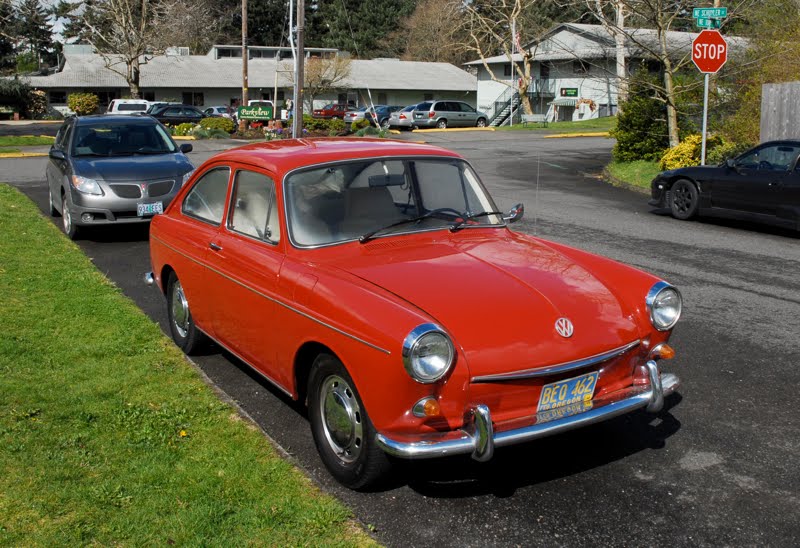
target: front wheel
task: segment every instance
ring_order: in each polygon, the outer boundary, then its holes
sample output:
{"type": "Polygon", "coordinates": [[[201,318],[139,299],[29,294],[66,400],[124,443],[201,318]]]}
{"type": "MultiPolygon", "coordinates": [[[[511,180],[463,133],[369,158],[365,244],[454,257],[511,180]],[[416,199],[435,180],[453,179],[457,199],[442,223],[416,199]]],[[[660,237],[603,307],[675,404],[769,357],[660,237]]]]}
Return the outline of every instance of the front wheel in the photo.
{"type": "Polygon", "coordinates": [[[697,214],[699,198],[699,194],[696,186],[690,181],[683,179],[677,181],[672,185],[669,203],[672,215],[675,219],[686,220],[690,219],[697,214]]]}
{"type": "MultiPolygon", "coordinates": [[[[55,217],[60,216],[60,213],[56,207],[55,202],[53,198],[52,188],[50,188],[48,193],[49,197],[49,212],[50,216],[55,217]]],[[[49,180],[48,185],[49,187],[49,180]]]]}
{"type": "Polygon", "coordinates": [[[332,355],[320,354],[314,362],[308,385],[308,405],[311,430],[321,460],[334,478],[347,487],[356,490],[365,490],[378,484],[387,474],[391,464],[386,455],[375,443],[376,432],[352,380],[342,363],[332,355]]]}
{"type": "Polygon", "coordinates": [[[181,283],[173,271],[169,276],[167,284],[167,310],[171,335],[176,345],[188,355],[195,353],[205,341],[205,336],[196,326],[193,320],[188,301],[181,283]]]}
{"type": "Polygon", "coordinates": [[[385,120],[381,121],[380,126],[382,129],[386,130],[390,129],[389,119],[383,119],[385,120]]]}
{"type": "Polygon", "coordinates": [[[65,234],[72,240],[78,239],[79,235],[79,227],[74,222],[71,211],[72,202],[71,197],[69,192],[65,192],[62,198],[62,227],[65,234]]]}

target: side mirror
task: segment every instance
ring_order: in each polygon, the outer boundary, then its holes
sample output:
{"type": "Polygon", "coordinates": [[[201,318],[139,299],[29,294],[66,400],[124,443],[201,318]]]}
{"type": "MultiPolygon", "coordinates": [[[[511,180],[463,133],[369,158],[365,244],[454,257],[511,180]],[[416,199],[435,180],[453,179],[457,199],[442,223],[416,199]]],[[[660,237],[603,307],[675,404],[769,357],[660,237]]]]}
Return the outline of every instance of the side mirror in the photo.
{"type": "Polygon", "coordinates": [[[514,205],[507,215],[502,218],[506,221],[510,223],[514,223],[520,220],[524,215],[524,205],[521,203],[514,205]]]}
{"type": "Polygon", "coordinates": [[[193,149],[193,145],[189,143],[184,143],[180,145],[180,151],[183,153],[187,153],[192,151],[193,149]]]}
{"type": "Polygon", "coordinates": [[[64,152],[61,150],[53,148],[51,148],[49,152],[49,157],[52,159],[58,160],[62,160],[62,161],[66,159],[64,152]]]}

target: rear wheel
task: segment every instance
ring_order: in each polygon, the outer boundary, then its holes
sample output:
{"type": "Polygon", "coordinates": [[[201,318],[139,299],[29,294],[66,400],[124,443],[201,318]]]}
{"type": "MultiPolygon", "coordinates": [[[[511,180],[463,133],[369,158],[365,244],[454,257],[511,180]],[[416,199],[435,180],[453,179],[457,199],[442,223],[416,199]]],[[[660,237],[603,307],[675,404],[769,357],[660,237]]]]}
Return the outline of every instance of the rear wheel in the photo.
{"type": "Polygon", "coordinates": [[[376,433],[353,382],[342,362],[330,354],[321,354],[315,359],[308,385],[308,402],[310,423],[314,440],[323,463],[336,480],[351,489],[362,490],[375,486],[386,476],[390,468],[390,463],[386,455],[377,445],[375,439],[376,433]]]}
{"type": "Polygon", "coordinates": [[[477,127],[486,127],[486,120],[483,118],[479,118],[477,121],[477,127]]]}
{"type": "Polygon", "coordinates": [[[447,120],[445,119],[440,119],[437,123],[436,127],[440,129],[446,129],[447,127],[447,120]]]}
{"type": "Polygon", "coordinates": [[[186,296],[179,280],[173,271],[169,276],[167,284],[167,306],[169,324],[172,337],[176,344],[180,348],[188,355],[195,353],[205,341],[205,335],[195,326],[186,296]]]}
{"type": "Polygon", "coordinates": [[[670,191],[670,199],[669,203],[672,215],[677,219],[686,220],[693,218],[697,214],[699,198],[699,194],[696,186],[690,180],[682,179],[674,183],[670,191]]]}
{"type": "Polygon", "coordinates": [[[390,129],[390,126],[388,118],[383,120],[380,123],[380,127],[383,129],[390,129]]]}

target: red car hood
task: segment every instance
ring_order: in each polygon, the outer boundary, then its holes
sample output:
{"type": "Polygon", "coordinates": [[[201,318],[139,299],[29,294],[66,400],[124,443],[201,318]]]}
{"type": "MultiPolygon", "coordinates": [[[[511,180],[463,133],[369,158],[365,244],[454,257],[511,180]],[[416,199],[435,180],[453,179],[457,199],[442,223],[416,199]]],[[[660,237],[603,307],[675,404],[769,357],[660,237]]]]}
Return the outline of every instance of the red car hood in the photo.
{"type": "Polygon", "coordinates": [[[465,354],[472,375],[492,374],[552,365],[599,354],[637,340],[639,336],[633,313],[613,291],[586,269],[540,241],[514,235],[498,238],[495,231],[491,238],[476,237],[426,242],[386,238],[361,246],[355,256],[348,254],[335,262],[336,266],[393,293],[426,312],[448,331],[465,354]],[[556,321],[563,317],[569,318],[575,327],[571,338],[560,337],[555,328],[556,321]]]}

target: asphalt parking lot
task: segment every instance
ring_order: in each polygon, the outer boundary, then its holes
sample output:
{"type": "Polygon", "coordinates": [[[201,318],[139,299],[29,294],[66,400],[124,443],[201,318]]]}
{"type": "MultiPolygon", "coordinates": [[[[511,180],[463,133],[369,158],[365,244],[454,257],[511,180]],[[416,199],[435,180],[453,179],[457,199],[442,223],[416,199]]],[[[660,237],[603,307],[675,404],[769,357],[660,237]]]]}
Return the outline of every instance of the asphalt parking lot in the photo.
{"type": "MultiPolygon", "coordinates": [[[[588,250],[652,272],[677,285],[683,293],[686,309],[671,341],[679,354],[667,368],[681,376],[682,387],[657,416],[640,413],[532,444],[499,450],[494,460],[482,465],[462,458],[402,466],[389,489],[376,493],[354,493],[338,486],[319,463],[304,413],[231,357],[214,351],[195,360],[211,381],[242,408],[312,479],[341,499],[381,543],[390,546],[583,546],[662,545],[685,546],[799,546],[800,542],[800,424],[795,404],[800,377],[798,339],[800,332],[800,239],[794,232],[731,221],[680,222],[648,207],[646,195],[608,186],[597,176],[610,157],[611,141],[599,138],[545,139],[538,132],[414,132],[400,137],[438,144],[461,153],[473,164],[502,210],[524,201],[527,217],[512,228],[588,250]]],[[[165,326],[164,299],[141,282],[141,274],[149,269],[146,227],[93,233],[78,243],[92,261],[154,320],[165,326]]],[[[0,177],[18,187],[46,212],[45,157],[0,161],[0,177]]],[[[198,141],[189,158],[196,164],[232,142],[198,141]]],[[[513,314],[513,309],[502,308],[489,312],[513,314]]]]}

